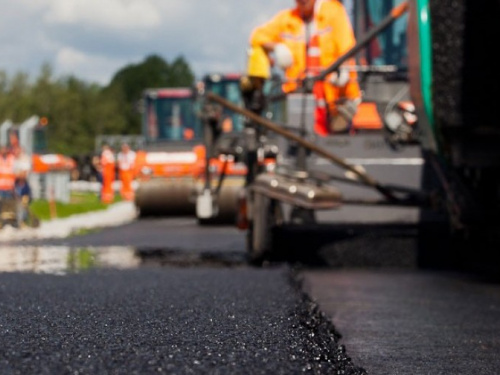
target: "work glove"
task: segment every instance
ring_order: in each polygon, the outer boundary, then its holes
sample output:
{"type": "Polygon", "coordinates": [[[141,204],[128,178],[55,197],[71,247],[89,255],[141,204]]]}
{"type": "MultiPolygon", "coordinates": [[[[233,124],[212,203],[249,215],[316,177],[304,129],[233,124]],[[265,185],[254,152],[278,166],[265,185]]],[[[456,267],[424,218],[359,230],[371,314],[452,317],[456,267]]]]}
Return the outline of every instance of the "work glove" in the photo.
{"type": "Polygon", "coordinates": [[[344,68],[340,68],[338,72],[336,71],[330,74],[329,77],[329,82],[335,86],[338,87],[343,87],[349,82],[350,78],[350,74],[348,69],[344,68]]]}
{"type": "Polygon", "coordinates": [[[290,50],[286,45],[282,43],[279,43],[275,45],[274,50],[275,64],[280,68],[284,70],[290,67],[293,63],[293,58],[292,54],[290,50]]]}
{"type": "Polygon", "coordinates": [[[346,99],[337,103],[337,114],[333,116],[330,120],[330,130],[334,133],[340,133],[348,131],[351,125],[353,119],[356,113],[361,100],[360,98],[356,99],[346,99]]]}

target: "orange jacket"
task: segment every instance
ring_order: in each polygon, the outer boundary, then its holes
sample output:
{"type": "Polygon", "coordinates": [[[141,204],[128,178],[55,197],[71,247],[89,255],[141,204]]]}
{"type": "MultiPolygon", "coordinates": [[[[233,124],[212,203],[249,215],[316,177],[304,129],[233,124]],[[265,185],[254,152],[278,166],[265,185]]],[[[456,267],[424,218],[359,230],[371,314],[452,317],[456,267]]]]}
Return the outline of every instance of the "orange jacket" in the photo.
{"type": "Polygon", "coordinates": [[[14,155],[9,154],[5,156],[0,156],[0,190],[5,191],[13,191],[15,183],[15,178],[16,178],[14,166],[15,160],[14,155]]]}
{"type": "Polygon", "coordinates": [[[103,178],[109,178],[114,180],[115,174],[115,158],[114,153],[110,150],[104,150],[101,154],[101,158],[100,160],[102,168],[103,178]]]}
{"type": "MultiPolygon", "coordinates": [[[[333,62],[350,49],[356,43],[351,23],[345,9],[338,0],[316,0],[312,27],[316,26],[316,31],[319,36],[320,56],[320,63],[323,68],[330,66],[333,62]]],[[[261,46],[267,43],[283,43],[291,50],[294,60],[294,64],[285,71],[286,78],[293,81],[303,76],[305,68],[305,37],[306,33],[303,21],[300,16],[298,7],[281,11],[266,23],[255,28],[251,33],[250,46],[261,46]]],[[[336,87],[331,84],[325,84],[325,97],[331,109],[335,108],[334,101],[340,98],[356,99],[361,97],[361,91],[358,84],[356,71],[352,70],[350,74],[350,80],[343,88],[336,87]]],[[[296,82],[289,82],[284,84],[283,90],[288,93],[296,88],[296,82]]],[[[351,59],[348,63],[353,66],[355,60],[351,59]]]]}

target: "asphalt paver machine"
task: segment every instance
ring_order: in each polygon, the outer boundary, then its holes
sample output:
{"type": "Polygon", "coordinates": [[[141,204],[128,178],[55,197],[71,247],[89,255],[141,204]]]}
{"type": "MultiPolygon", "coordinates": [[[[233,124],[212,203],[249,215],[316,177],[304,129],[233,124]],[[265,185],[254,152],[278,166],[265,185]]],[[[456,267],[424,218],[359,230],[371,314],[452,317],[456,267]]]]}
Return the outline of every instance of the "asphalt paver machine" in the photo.
{"type": "MultiPolygon", "coordinates": [[[[243,133],[247,135],[241,146],[249,170],[244,198],[240,200],[240,227],[246,229],[248,255],[251,262],[260,263],[279,249],[276,239],[277,229],[293,224],[297,230],[307,225],[317,227],[322,212],[332,212],[346,204],[363,204],[371,206],[414,207],[445,215],[449,233],[459,239],[477,238],[497,245],[479,248],[473,257],[489,259],[488,264],[498,263],[497,251],[499,240],[500,184],[499,129],[494,114],[494,97],[480,87],[488,78],[488,72],[480,67],[488,63],[488,53],[476,42],[481,36],[494,34],[494,20],[500,12],[498,3],[482,4],[468,0],[453,3],[416,0],[412,1],[353,1],[352,20],[355,27],[365,27],[357,35],[357,44],[316,78],[320,79],[337,70],[348,58],[369,58],[358,66],[365,101],[373,100],[383,126],[384,137],[368,138],[361,129],[355,136],[338,134],[323,138],[311,137],[307,126],[307,97],[313,80],[301,82],[302,91],[287,95],[284,105],[289,105],[288,114],[298,113],[299,120],[292,124],[288,115],[282,123],[269,117],[265,108],[271,97],[264,98],[260,90],[253,90],[253,98],[245,108],[238,107],[213,94],[208,94],[207,99],[244,116],[248,120],[243,133]],[[420,163],[431,176],[419,186],[410,184],[407,165],[396,172],[400,179],[383,183],[370,172],[367,164],[363,165],[355,160],[367,147],[353,147],[357,142],[374,149],[389,147],[403,152],[399,161],[412,159],[420,163]],[[272,171],[261,162],[264,148],[269,146],[269,137],[260,137],[267,133],[278,135],[276,163],[272,171]],[[373,194],[358,202],[349,196],[349,191],[341,186],[365,187],[373,194]],[[393,59],[397,69],[385,65],[393,59]],[[354,151],[353,155],[343,153],[343,149],[354,151]],[[407,21],[397,24],[408,15],[407,21]]],[[[388,167],[392,171],[397,170],[397,162],[388,167]]],[[[453,249],[449,249],[449,256],[457,256],[453,249]]]]}
{"type": "Polygon", "coordinates": [[[345,204],[354,204],[370,206],[385,205],[413,207],[432,205],[432,197],[415,186],[407,186],[399,180],[394,183],[382,184],[353,159],[369,149],[382,149],[376,157],[383,158],[386,152],[399,152],[398,159],[404,159],[409,155],[417,159],[419,150],[414,109],[409,101],[409,89],[404,67],[397,63],[391,65],[387,58],[405,47],[405,34],[395,47],[393,37],[404,30],[390,27],[408,11],[408,2],[390,2],[389,15],[380,18],[377,25],[369,29],[356,45],[317,77],[304,80],[296,92],[283,95],[272,88],[266,91],[263,84],[248,83],[249,77],[242,77],[241,86],[246,108],[240,107],[213,93],[207,93],[206,100],[219,105],[245,117],[246,125],[234,147],[227,153],[238,154],[245,161],[248,170],[245,188],[239,201],[237,226],[247,231],[247,251],[251,262],[260,263],[277,250],[275,231],[286,226],[293,226],[297,229],[322,225],[322,213],[333,211],[345,204]],[[360,116],[354,119],[350,133],[323,137],[314,134],[312,121],[314,108],[314,99],[311,94],[314,82],[337,70],[349,59],[358,55],[377,40],[389,28],[389,34],[381,38],[387,43],[385,59],[382,52],[377,56],[380,61],[363,59],[364,63],[357,66],[365,93],[365,98],[360,116]],[[358,198],[345,195],[339,185],[369,188],[371,194],[358,198]],[[337,155],[335,151],[343,148],[352,153],[351,161],[337,155]],[[371,99],[367,99],[369,90],[374,91],[371,99]]]}

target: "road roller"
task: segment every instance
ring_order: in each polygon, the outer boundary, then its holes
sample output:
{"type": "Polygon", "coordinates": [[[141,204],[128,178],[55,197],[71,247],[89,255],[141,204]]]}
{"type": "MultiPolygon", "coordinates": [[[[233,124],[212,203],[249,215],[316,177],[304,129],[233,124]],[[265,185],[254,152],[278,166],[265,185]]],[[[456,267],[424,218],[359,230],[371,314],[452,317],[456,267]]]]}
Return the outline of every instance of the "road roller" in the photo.
{"type": "Polygon", "coordinates": [[[142,100],[142,132],[145,138],[144,146],[136,152],[136,172],[138,184],[134,201],[140,217],[149,216],[194,215],[194,206],[192,198],[196,187],[196,180],[203,168],[201,156],[203,152],[201,126],[197,116],[195,103],[196,97],[192,88],[152,88],[144,90],[142,100]]]}
{"type": "Polygon", "coordinates": [[[137,152],[136,165],[138,185],[135,196],[135,203],[140,217],[149,216],[169,216],[176,215],[196,217],[200,224],[231,223],[235,220],[238,194],[243,186],[246,173],[246,165],[234,155],[221,152],[227,142],[233,140],[241,132],[243,119],[241,115],[232,112],[219,106],[210,110],[212,120],[217,124],[209,129],[222,136],[216,146],[219,151],[215,153],[213,148],[207,149],[204,139],[213,135],[205,131],[202,113],[208,113],[201,110],[204,105],[203,98],[207,92],[215,92],[233,103],[239,104],[241,100],[239,88],[239,74],[207,74],[197,84],[195,88],[153,88],[144,90],[142,104],[142,129],[145,140],[145,146],[137,152]],[[205,192],[209,192],[217,207],[209,218],[199,214],[196,203],[205,192]]]}

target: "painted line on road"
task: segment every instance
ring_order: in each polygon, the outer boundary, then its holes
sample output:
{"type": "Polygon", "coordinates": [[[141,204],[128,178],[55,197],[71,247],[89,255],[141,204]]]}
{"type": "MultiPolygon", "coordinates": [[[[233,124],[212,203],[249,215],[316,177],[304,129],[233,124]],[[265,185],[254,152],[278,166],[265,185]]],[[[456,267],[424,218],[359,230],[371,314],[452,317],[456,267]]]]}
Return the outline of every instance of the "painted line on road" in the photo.
{"type": "MultiPolygon", "coordinates": [[[[424,158],[347,158],[343,160],[348,164],[355,165],[424,165],[424,158]]],[[[323,158],[318,158],[316,164],[332,164],[332,162],[328,160],[323,158]]]]}

